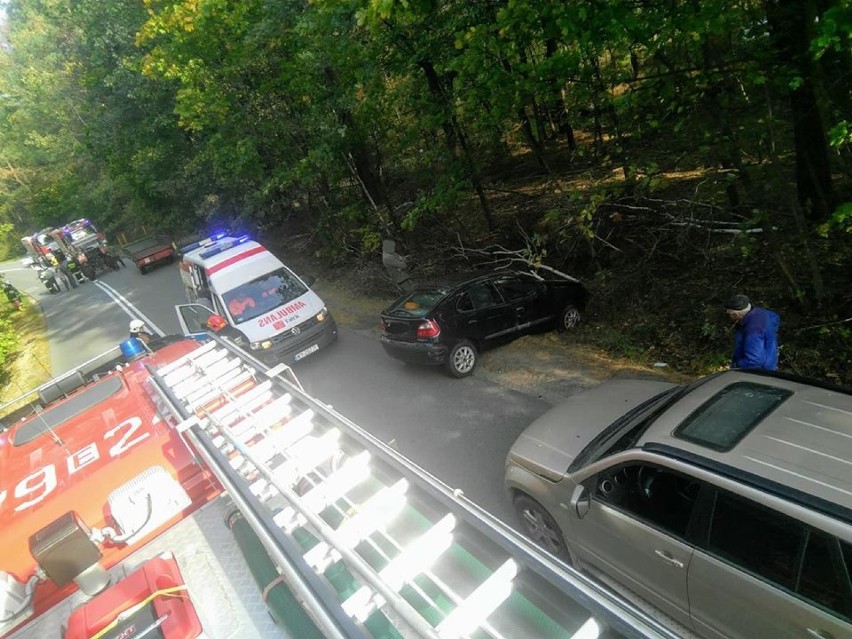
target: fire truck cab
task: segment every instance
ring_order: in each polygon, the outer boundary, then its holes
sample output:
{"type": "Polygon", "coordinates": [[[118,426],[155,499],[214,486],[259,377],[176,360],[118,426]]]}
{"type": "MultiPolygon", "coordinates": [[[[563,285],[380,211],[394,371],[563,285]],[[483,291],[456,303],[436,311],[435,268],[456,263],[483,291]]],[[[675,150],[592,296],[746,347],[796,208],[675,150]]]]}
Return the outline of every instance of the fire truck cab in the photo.
{"type": "Polygon", "coordinates": [[[79,219],[51,231],[51,235],[62,249],[64,253],[76,261],[86,271],[89,278],[93,279],[97,272],[105,269],[115,267],[109,253],[104,235],[87,219],[79,219]]]}
{"type": "Polygon", "coordinates": [[[337,336],[336,324],[321,298],[310,288],[311,281],[302,279],[264,247],[247,236],[233,237],[221,233],[184,247],[181,251],[180,273],[189,304],[177,306],[183,332],[191,334],[205,331],[211,327],[211,317],[218,314],[220,325],[226,324],[233,340],[264,360],[289,363],[298,361],[333,342],[337,336]]]}

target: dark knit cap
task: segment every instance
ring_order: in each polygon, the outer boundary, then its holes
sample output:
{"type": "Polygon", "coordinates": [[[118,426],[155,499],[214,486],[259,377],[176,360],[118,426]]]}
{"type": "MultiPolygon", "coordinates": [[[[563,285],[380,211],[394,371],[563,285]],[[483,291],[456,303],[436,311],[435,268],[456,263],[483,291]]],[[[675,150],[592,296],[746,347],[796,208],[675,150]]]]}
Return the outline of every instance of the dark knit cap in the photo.
{"type": "Polygon", "coordinates": [[[726,310],[735,311],[741,311],[746,309],[750,304],[749,298],[743,294],[734,294],[728,301],[725,306],[726,310]]]}

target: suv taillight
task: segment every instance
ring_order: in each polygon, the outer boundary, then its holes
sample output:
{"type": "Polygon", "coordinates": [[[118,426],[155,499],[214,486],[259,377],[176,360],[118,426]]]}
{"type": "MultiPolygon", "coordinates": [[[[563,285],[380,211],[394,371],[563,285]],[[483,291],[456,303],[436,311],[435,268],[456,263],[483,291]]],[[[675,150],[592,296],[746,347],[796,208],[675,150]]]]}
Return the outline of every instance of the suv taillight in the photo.
{"type": "Polygon", "coordinates": [[[388,329],[386,322],[382,319],[380,319],[380,322],[379,329],[381,333],[387,333],[387,329],[388,329]]]}
{"type": "Polygon", "coordinates": [[[440,333],[440,328],[437,323],[431,320],[426,320],[418,326],[416,333],[417,338],[432,338],[437,337],[440,333]]]}

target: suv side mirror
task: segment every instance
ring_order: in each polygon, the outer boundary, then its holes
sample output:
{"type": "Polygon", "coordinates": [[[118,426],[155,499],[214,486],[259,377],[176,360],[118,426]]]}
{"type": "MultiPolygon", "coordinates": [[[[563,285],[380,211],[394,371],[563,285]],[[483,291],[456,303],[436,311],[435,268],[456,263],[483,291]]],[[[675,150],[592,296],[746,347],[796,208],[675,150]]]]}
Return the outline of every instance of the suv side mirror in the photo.
{"type": "Polygon", "coordinates": [[[590,494],[584,485],[577,485],[573,491],[570,503],[581,520],[590,510],[590,494]]]}

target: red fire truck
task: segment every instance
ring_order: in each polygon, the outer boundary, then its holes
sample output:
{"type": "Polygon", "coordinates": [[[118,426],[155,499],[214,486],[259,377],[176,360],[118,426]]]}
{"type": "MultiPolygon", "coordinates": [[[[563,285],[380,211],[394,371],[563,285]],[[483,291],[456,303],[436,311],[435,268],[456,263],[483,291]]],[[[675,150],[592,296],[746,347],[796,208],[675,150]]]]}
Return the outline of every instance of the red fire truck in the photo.
{"type": "Polygon", "coordinates": [[[623,600],[554,559],[355,424],[305,392],[288,366],[269,367],[225,339],[210,333],[204,343],[179,337],[154,339],[148,346],[133,338],[1,407],[4,425],[0,445],[0,637],[84,639],[314,637],[596,637],[604,631],[627,637],[674,638],[673,634],[623,600]]]}

